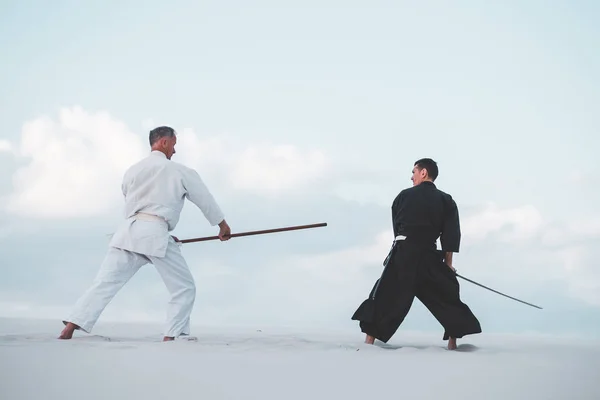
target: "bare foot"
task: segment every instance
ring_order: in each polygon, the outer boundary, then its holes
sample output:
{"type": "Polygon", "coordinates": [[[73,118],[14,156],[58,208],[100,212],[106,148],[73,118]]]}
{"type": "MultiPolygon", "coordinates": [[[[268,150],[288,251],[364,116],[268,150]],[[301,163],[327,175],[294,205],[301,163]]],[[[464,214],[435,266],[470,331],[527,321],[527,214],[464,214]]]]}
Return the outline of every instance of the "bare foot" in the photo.
{"type": "Polygon", "coordinates": [[[457,348],[456,339],[457,338],[449,338],[448,346],[448,350],[455,350],[457,348]]]}
{"type": "Polygon", "coordinates": [[[67,340],[72,338],[74,331],[81,328],[79,326],[70,322],[68,322],[58,338],[67,340]]]}
{"type": "Polygon", "coordinates": [[[375,338],[373,336],[367,335],[365,341],[365,343],[370,344],[374,344],[375,338]]]}

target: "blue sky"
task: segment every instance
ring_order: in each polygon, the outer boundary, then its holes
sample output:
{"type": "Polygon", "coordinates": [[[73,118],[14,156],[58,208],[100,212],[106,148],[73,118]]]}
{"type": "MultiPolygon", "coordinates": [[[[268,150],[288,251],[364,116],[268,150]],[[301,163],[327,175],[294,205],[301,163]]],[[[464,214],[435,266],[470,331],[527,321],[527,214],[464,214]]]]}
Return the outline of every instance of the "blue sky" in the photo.
{"type": "MultiPolygon", "coordinates": [[[[198,168],[224,209],[234,232],[324,221],[330,225],[323,229],[217,243],[186,245],[184,250],[198,281],[199,293],[194,316],[199,323],[316,325],[357,328],[348,318],[375,281],[391,240],[389,207],[395,195],[410,184],[411,164],[420,157],[432,157],[440,163],[439,187],[453,195],[459,204],[465,237],[455,265],[466,276],[545,307],[541,312],[462,282],[463,298],[482,320],[484,331],[600,334],[600,276],[593,257],[600,234],[600,167],[596,153],[600,145],[599,89],[598,4],[582,1],[549,5],[542,1],[520,2],[368,2],[326,1],[280,2],[95,2],[56,1],[0,4],[0,47],[5,61],[0,66],[0,116],[4,124],[0,139],[0,253],[0,315],[62,318],[93,277],[105,251],[106,237],[120,217],[119,183],[123,168],[145,154],[148,128],[167,123],[180,131],[177,160],[198,168]]],[[[132,281],[107,308],[105,319],[162,319],[166,292],[151,266],[132,281]]],[[[189,237],[215,234],[196,209],[187,205],[175,235],[189,237]]],[[[416,302],[406,329],[439,330],[433,318],[416,302]]]]}

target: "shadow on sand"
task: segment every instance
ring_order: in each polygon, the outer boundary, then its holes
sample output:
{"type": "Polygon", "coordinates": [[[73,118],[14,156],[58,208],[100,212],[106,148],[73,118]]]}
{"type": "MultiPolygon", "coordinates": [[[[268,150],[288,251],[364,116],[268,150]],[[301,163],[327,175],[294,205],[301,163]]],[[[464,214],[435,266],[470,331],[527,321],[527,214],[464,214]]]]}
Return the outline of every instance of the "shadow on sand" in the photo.
{"type": "MultiPolygon", "coordinates": [[[[374,345],[380,348],[389,350],[410,349],[426,350],[431,349],[440,349],[447,350],[447,346],[439,346],[417,345],[401,345],[387,344],[380,342],[376,341],[374,345]]],[[[454,351],[461,352],[474,352],[480,349],[476,346],[471,344],[459,344],[454,351]]]]}

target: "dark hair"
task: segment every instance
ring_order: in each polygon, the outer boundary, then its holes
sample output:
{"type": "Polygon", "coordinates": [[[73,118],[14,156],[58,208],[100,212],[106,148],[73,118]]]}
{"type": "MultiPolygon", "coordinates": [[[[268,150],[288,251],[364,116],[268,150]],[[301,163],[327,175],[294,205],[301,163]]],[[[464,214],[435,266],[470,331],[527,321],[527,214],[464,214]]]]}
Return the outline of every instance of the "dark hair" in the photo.
{"type": "Polygon", "coordinates": [[[439,172],[437,164],[433,159],[429,158],[423,158],[418,160],[417,160],[414,165],[415,166],[420,169],[426,169],[428,173],[428,175],[432,180],[433,182],[438,176],[439,172]]]}
{"type": "Polygon", "coordinates": [[[173,128],[166,126],[160,126],[150,131],[149,136],[149,140],[150,146],[152,146],[160,139],[164,137],[173,137],[175,136],[175,132],[173,128]]]}

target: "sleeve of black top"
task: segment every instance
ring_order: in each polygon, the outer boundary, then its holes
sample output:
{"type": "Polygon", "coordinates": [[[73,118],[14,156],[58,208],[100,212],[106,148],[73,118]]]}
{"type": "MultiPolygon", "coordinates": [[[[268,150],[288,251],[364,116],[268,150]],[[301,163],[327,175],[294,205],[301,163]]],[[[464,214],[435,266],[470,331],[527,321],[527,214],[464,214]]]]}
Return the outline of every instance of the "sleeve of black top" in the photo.
{"type": "Polygon", "coordinates": [[[391,211],[392,228],[394,237],[398,235],[397,227],[398,228],[397,224],[398,214],[400,211],[402,198],[404,193],[404,190],[397,195],[392,204],[391,211]]]}
{"type": "Polygon", "coordinates": [[[446,208],[444,216],[444,220],[443,229],[440,238],[441,247],[443,252],[450,252],[459,253],[461,234],[458,208],[456,203],[450,196],[446,203],[446,208]]]}

